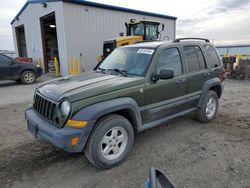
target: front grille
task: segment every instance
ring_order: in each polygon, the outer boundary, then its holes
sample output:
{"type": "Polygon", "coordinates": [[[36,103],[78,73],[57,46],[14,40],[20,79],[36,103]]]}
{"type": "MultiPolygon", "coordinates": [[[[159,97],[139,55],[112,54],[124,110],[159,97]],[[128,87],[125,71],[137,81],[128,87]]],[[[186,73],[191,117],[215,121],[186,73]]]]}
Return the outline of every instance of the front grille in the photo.
{"type": "Polygon", "coordinates": [[[52,122],[54,122],[54,115],[56,114],[57,106],[56,104],[44,98],[40,95],[36,93],[34,97],[34,99],[33,106],[37,113],[38,113],[43,117],[48,120],[52,122]]]}

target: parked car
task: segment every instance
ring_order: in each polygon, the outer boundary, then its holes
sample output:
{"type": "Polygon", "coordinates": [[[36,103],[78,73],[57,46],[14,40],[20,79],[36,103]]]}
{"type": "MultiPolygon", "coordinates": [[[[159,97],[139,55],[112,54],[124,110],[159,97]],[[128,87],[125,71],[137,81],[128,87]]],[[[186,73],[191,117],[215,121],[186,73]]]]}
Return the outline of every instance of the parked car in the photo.
{"type": "Polygon", "coordinates": [[[40,66],[32,64],[33,63],[22,63],[12,58],[0,53],[0,80],[12,80],[25,84],[31,84],[35,82],[37,78],[41,76],[43,71],[41,67],[40,69],[40,66]]]}
{"type": "Polygon", "coordinates": [[[110,55],[97,65],[93,71],[74,76],[69,76],[47,82],[38,86],[34,95],[33,106],[26,110],[25,114],[28,125],[28,129],[33,135],[41,137],[56,146],[70,152],[83,152],[89,161],[98,168],[110,168],[120,164],[125,160],[132,149],[134,140],[134,134],[154,127],[187,114],[194,113],[197,120],[207,123],[215,118],[219,104],[218,99],[222,96],[224,75],[220,58],[213,45],[207,39],[195,40],[176,39],[172,42],[161,41],[140,43],[115,49],[110,55]]]}

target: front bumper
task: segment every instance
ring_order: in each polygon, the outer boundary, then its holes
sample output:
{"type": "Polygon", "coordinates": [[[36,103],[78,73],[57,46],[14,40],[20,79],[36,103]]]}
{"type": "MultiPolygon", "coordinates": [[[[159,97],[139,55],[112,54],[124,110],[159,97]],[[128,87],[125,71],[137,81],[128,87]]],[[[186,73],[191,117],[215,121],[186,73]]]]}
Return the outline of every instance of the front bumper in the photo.
{"type": "Polygon", "coordinates": [[[25,111],[25,119],[27,120],[28,130],[31,133],[36,137],[40,137],[48,141],[59,148],[60,148],[71,153],[73,153],[82,152],[83,150],[89,135],[94,124],[94,121],[89,121],[87,126],[84,128],[74,128],[65,126],[61,129],[54,126],[45,120],[38,116],[32,107],[25,111]],[[71,141],[72,137],[77,137],[75,136],[79,136],[79,140],[77,144],[75,145],[71,145],[71,141]]]}

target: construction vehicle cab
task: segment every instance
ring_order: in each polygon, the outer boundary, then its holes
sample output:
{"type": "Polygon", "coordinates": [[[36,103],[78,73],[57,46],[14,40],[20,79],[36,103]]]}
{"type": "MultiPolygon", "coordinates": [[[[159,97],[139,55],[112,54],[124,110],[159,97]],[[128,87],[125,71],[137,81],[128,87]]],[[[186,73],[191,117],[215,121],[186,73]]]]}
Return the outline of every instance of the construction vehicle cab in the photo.
{"type": "MultiPolygon", "coordinates": [[[[129,23],[125,23],[126,29],[126,35],[125,37],[123,33],[120,33],[120,37],[110,40],[104,41],[103,48],[103,55],[99,56],[98,58],[98,62],[102,61],[102,60],[110,54],[115,48],[140,42],[147,41],[157,40],[161,37],[159,37],[160,33],[159,28],[160,23],[155,21],[150,21],[146,20],[136,21],[135,19],[131,19],[129,23]]],[[[164,29],[164,24],[162,24],[162,28],[161,31],[165,30],[164,29]]]]}
{"type": "MultiPolygon", "coordinates": [[[[127,32],[127,36],[142,36],[144,41],[152,40],[156,40],[159,39],[159,33],[160,33],[158,28],[159,28],[160,23],[155,21],[150,21],[144,20],[137,22],[136,21],[132,19],[130,23],[129,24],[125,23],[126,28],[127,32]]],[[[162,30],[164,29],[164,25],[162,25],[162,30]]]]}

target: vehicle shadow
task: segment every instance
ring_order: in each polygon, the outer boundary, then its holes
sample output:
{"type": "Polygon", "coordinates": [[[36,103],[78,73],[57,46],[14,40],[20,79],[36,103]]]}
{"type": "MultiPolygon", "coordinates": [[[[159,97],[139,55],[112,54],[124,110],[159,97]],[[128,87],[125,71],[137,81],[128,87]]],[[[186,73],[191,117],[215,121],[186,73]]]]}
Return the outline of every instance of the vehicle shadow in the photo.
{"type": "Polygon", "coordinates": [[[22,84],[19,84],[15,81],[0,81],[0,87],[9,87],[7,86],[11,87],[9,86],[15,86],[20,85],[22,84]]]}
{"type": "Polygon", "coordinates": [[[55,147],[43,140],[38,140],[31,143],[27,143],[23,145],[16,146],[15,148],[9,148],[1,151],[0,156],[0,184],[4,186],[7,182],[17,181],[21,181],[24,174],[32,175],[34,171],[44,170],[51,166],[61,162],[65,162],[69,160],[79,160],[84,157],[82,153],[74,154],[69,153],[59,149],[55,147]],[[4,178],[8,176],[8,180],[4,178]]]}
{"type": "Polygon", "coordinates": [[[8,81],[3,80],[5,81],[0,81],[0,88],[2,87],[6,87],[21,86],[31,86],[39,84],[49,80],[55,79],[54,78],[46,76],[44,76],[40,78],[36,80],[37,81],[32,84],[30,84],[24,85],[26,84],[19,83],[15,81],[11,81],[7,80],[8,81]]]}

